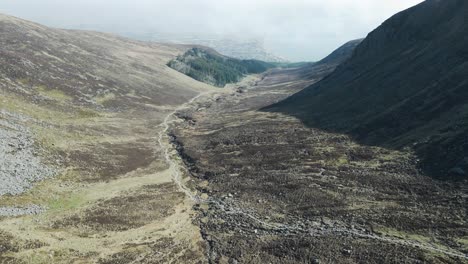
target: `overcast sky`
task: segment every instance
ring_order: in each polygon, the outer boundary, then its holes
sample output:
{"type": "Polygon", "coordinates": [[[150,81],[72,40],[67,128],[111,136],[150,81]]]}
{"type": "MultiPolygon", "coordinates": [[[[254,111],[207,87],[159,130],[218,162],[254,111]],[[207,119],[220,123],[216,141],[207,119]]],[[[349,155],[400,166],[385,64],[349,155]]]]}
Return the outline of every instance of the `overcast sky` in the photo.
{"type": "Polygon", "coordinates": [[[338,46],[349,40],[364,37],[372,30],[392,15],[418,3],[423,0],[72,0],[0,0],[0,12],[16,16],[51,26],[66,28],[84,28],[116,32],[153,32],[174,33],[183,35],[194,34],[218,34],[263,40],[266,47],[274,53],[294,61],[317,60],[323,57],[338,46]]]}

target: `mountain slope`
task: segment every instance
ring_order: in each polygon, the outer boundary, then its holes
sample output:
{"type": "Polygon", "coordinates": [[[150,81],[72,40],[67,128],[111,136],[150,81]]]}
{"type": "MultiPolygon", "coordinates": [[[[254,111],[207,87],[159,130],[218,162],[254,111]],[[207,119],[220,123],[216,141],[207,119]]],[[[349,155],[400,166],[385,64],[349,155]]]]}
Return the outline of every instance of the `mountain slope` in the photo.
{"type": "Polygon", "coordinates": [[[396,147],[414,146],[418,153],[423,158],[422,167],[429,173],[438,177],[450,175],[467,175],[468,142],[465,135],[468,131],[468,26],[466,19],[468,13],[468,2],[461,0],[429,0],[392,17],[371,33],[367,37],[356,49],[352,57],[324,80],[269,108],[271,110],[284,112],[297,116],[309,125],[340,132],[348,132],[364,143],[396,147]]]}
{"type": "Polygon", "coordinates": [[[102,33],[54,29],[5,15],[0,16],[0,143],[0,263],[125,263],[143,258],[148,262],[197,263],[204,259],[203,242],[198,228],[192,224],[191,207],[172,180],[158,136],[164,127],[162,123],[176,109],[194,97],[214,87],[196,81],[168,67],[167,62],[191,48],[186,46],[144,43],[102,33]]]}
{"type": "Polygon", "coordinates": [[[332,64],[332,63],[336,64],[340,64],[342,63],[351,57],[355,49],[363,40],[364,39],[355,39],[357,40],[353,40],[349,41],[335,50],[329,55],[317,63],[326,64],[332,64]]]}
{"type": "MultiPolygon", "coordinates": [[[[4,135],[4,145],[14,139],[4,127],[18,127],[17,132],[32,137],[24,140],[36,141],[35,145],[49,152],[44,154],[44,160],[51,159],[61,160],[70,157],[70,146],[63,146],[65,142],[73,142],[73,133],[80,137],[84,135],[95,136],[109,133],[107,126],[121,119],[115,126],[114,136],[119,135],[121,126],[133,120],[140,122],[162,122],[165,113],[190,99],[202,91],[209,89],[207,85],[195,81],[165,66],[169,60],[186,51],[189,47],[138,42],[102,33],[54,29],[5,15],[0,15],[0,57],[3,62],[0,66],[1,119],[4,124],[0,128],[0,136],[4,135]],[[52,129],[46,133],[44,127],[52,129]],[[103,124],[104,119],[108,121],[107,125],[103,124]],[[51,158],[52,154],[60,157],[51,158]]],[[[89,140],[74,144],[73,150],[91,154],[97,153],[93,148],[102,148],[102,144],[89,140]]],[[[105,154],[92,158],[98,167],[109,167],[109,162],[105,154]]],[[[7,174],[16,179],[17,170],[13,167],[7,174]]],[[[83,163],[78,156],[70,165],[76,166],[75,162],[83,163]]],[[[25,170],[32,164],[26,163],[22,166],[25,170]]],[[[122,151],[135,148],[127,145],[122,151]]],[[[126,154],[120,154],[120,159],[126,158],[126,154]]],[[[28,159],[20,158],[15,164],[28,159]]],[[[33,179],[44,177],[33,176],[27,177],[33,179]]],[[[104,149],[100,152],[113,152],[104,149]]],[[[116,163],[116,167],[125,165],[116,163]]]]}
{"type": "Polygon", "coordinates": [[[17,84],[20,79],[30,87],[39,86],[59,90],[72,97],[75,101],[92,102],[104,93],[114,93],[117,102],[126,103],[144,103],[165,104],[169,102],[180,103],[196,94],[196,90],[206,88],[201,84],[194,84],[188,85],[191,81],[167,68],[165,63],[178,54],[182,53],[189,48],[175,45],[153,44],[133,41],[110,35],[92,32],[52,29],[11,17],[0,15],[1,29],[0,33],[1,57],[4,63],[0,67],[2,77],[7,78],[17,84]],[[129,98],[128,93],[134,94],[129,98]]]}
{"type": "Polygon", "coordinates": [[[357,39],[355,40],[351,40],[339,47],[326,57],[319,61],[302,67],[300,67],[301,75],[300,73],[300,78],[309,79],[314,79],[317,77],[317,73],[320,72],[326,75],[330,73],[338,66],[349,59],[352,56],[355,49],[362,41],[364,39],[357,39]]]}

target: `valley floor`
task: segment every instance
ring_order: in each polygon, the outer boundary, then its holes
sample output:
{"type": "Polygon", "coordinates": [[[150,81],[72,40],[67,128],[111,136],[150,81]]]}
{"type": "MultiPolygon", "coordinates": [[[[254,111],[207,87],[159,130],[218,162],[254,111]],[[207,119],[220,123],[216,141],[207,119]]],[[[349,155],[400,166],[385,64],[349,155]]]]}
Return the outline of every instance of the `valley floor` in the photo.
{"type": "MultiPolygon", "coordinates": [[[[39,144],[49,152],[47,157],[63,157],[58,160],[45,160],[44,164],[60,165],[55,177],[47,178],[23,194],[15,196],[1,196],[0,207],[26,208],[32,204],[40,206],[38,214],[0,218],[0,263],[462,263],[467,261],[468,243],[468,229],[466,221],[466,185],[435,181],[417,172],[417,158],[409,151],[399,151],[359,145],[347,136],[305,127],[295,118],[276,113],[263,112],[258,109],[282,99],[310,84],[315,80],[300,80],[292,70],[274,70],[263,76],[250,76],[239,84],[199,95],[184,105],[130,113],[97,113],[84,109],[69,112],[78,116],[72,119],[59,115],[63,109],[44,112],[39,108],[24,113],[45,120],[54,120],[55,126],[25,120],[31,128],[39,126],[45,135],[38,134],[39,144]]],[[[16,106],[22,106],[21,99],[5,93],[16,106]]]]}
{"type": "Polygon", "coordinates": [[[313,81],[294,81],[290,72],[274,71],[257,80],[251,79],[234,87],[231,93],[213,94],[197,101],[191,108],[179,111],[178,117],[185,121],[177,125],[172,135],[173,142],[193,178],[186,184],[195,191],[191,196],[196,197],[198,216],[196,220],[208,245],[209,263],[466,263],[468,250],[468,226],[466,220],[467,185],[463,183],[439,182],[419,173],[417,167],[418,160],[410,150],[402,151],[359,145],[346,135],[334,134],[305,126],[295,118],[276,113],[264,112],[257,110],[282,99],[308,85],[313,81]]]}

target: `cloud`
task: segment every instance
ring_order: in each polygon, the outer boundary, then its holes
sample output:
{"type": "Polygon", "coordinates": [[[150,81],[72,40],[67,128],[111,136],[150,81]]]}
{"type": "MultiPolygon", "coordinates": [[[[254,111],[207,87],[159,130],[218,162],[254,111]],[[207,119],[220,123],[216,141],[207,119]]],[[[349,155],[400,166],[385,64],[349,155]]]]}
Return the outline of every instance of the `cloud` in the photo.
{"type": "Polygon", "coordinates": [[[169,33],[190,34],[199,34],[204,33],[233,35],[239,37],[253,37],[262,39],[268,48],[279,54],[294,60],[312,60],[319,59],[341,44],[348,40],[363,37],[386,19],[397,12],[421,2],[421,0],[397,0],[387,1],[365,0],[206,0],[85,0],[75,1],[53,0],[1,0],[0,11],[56,27],[75,27],[84,24],[99,30],[115,31],[146,31],[150,30],[169,33]]]}

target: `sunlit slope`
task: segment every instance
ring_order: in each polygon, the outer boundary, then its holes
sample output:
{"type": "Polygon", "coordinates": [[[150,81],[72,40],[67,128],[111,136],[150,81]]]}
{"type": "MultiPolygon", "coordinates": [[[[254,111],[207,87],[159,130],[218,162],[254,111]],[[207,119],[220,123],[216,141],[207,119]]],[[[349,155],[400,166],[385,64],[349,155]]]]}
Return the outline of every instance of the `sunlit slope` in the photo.
{"type": "Polygon", "coordinates": [[[191,47],[138,42],[102,33],[54,29],[0,14],[0,186],[0,263],[126,263],[130,260],[144,258],[147,264],[157,261],[181,263],[197,263],[204,255],[199,229],[191,223],[191,205],[173,182],[157,139],[163,119],[175,109],[200,93],[215,88],[194,80],[165,66],[171,60],[191,47]]]}
{"type": "Polygon", "coordinates": [[[53,29],[5,15],[0,15],[0,54],[2,61],[0,68],[3,88],[27,95],[33,95],[40,89],[69,97],[73,102],[82,104],[105,103],[119,107],[125,107],[129,104],[150,104],[159,105],[178,104],[193,96],[202,89],[206,89],[205,85],[194,82],[189,78],[177,73],[166,66],[167,62],[187,49],[186,47],[133,41],[115,36],[101,33],[53,29]]]}

